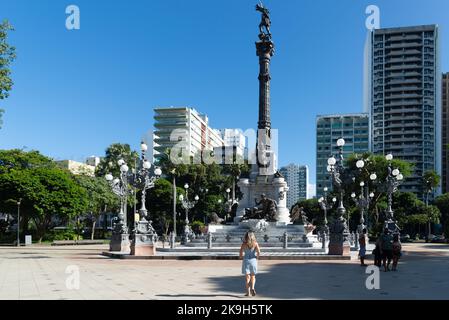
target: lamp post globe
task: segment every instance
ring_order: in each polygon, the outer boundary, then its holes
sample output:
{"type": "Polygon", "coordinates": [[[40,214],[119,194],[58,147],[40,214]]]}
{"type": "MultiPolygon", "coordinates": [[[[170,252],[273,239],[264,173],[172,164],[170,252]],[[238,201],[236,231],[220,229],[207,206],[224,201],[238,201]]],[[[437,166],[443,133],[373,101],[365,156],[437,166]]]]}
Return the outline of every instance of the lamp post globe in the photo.
{"type": "Polygon", "coordinates": [[[154,172],[155,175],[159,177],[162,175],[162,170],[160,168],[156,168],[154,172]]]}
{"type": "Polygon", "coordinates": [[[370,179],[373,181],[377,179],[377,175],[378,174],[374,173],[370,175],[370,179]]]}
{"type": "Polygon", "coordinates": [[[141,150],[142,152],[146,152],[148,149],[147,143],[146,145],[143,141],[141,144],[141,150]]]}
{"type": "Polygon", "coordinates": [[[145,161],[144,163],[143,161],[143,168],[147,170],[151,168],[151,163],[149,161],[145,161]]]}
{"type": "Polygon", "coordinates": [[[341,138],[337,140],[337,146],[341,148],[342,147],[345,145],[345,140],[342,138],[341,138]]]}
{"type": "Polygon", "coordinates": [[[387,154],[385,158],[386,158],[387,161],[389,161],[393,160],[393,155],[391,154],[387,154]]]}
{"type": "Polygon", "coordinates": [[[190,186],[186,183],[184,186],[185,189],[188,189],[189,187],[190,186]]]}
{"type": "Polygon", "coordinates": [[[358,160],[356,163],[356,167],[360,169],[361,169],[365,166],[365,162],[362,160],[358,160]]]}
{"type": "Polygon", "coordinates": [[[334,166],[336,163],[337,162],[335,157],[330,157],[327,162],[329,166],[334,166]]]}

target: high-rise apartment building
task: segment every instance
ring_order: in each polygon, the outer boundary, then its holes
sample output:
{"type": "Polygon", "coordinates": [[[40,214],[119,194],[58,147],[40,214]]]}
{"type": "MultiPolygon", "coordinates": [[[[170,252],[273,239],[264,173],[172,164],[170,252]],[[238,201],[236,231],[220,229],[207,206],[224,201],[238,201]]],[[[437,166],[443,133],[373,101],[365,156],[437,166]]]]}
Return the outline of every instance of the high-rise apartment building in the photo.
{"type": "Polygon", "coordinates": [[[309,173],[308,166],[303,166],[294,164],[290,164],[280,169],[280,173],[284,176],[286,181],[289,188],[287,195],[287,207],[290,208],[294,205],[299,201],[308,199],[309,197],[308,191],[309,173]]]}
{"type": "Polygon", "coordinates": [[[214,150],[215,153],[220,152],[222,156],[232,160],[233,158],[238,157],[240,162],[247,158],[247,150],[246,137],[240,129],[221,129],[220,131],[224,144],[222,147],[215,147],[214,150]]]}
{"type": "Polygon", "coordinates": [[[444,73],[442,79],[442,177],[441,182],[442,188],[442,192],[445,193],[449,192],[449,156],[449,94],[449,73],[444,73]]]}
{"type": "Polygon", "coordinates": [[[357,113],[355,114],[339,114],[333,115],[317,116],[316,125],[317,142],[316,177],[316,196],[319,197],[323,194],[323,187],[331,187],[332,183],[327,168],[328,164],[327,161],[330,157],[337,154],[339,150],[336,143],[339,138],[344,138],[346,143],[343,149],[343,155],[347,156],[354,153],[361,154],[369,151],[369,115],[365,113],[357,113]]]}
{"type": "Polygon", "coordinates": [[[413,163],[415,168],[411,177],[406,179],[401,187],[402,191],[413,192],[422,198],[423,174],[429,170],[434,170],[441,175],[441,74],[439,70],[439,43],[438,26],[434,25],[408,27],[380,29],[371,31],[368,38],[366,47],[365,86],[365,112],[370,112],[370,140],[372,152],[376,154],[392,154],[397,158],[413,163]]]}
{"type": "Polygon", "coordinates": [[[153,155],[156,160],[164,153],[176,147],[179,153],[194,157],[200,156],[202,151],[213,151],[215,147],[220,147],[224,145],[224,142],[219,131],[210,127],[208,117],[192,108],[184,107],[158,108],[154,109],[155,114],[154,119],[155,119],[154,128],[155,126],[153,145],[154,150],[153,155]]]}

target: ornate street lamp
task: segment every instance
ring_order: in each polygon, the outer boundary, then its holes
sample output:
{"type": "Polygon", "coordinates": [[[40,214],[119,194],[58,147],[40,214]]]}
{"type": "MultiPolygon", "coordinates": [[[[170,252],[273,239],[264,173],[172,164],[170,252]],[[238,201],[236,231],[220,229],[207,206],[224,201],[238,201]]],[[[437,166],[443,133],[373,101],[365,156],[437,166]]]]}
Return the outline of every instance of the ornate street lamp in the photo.
{"type": "MultiPolygon", "coordinates": [[[[363,229],[366,228],[364,215],[367,211],[371,202],[374,197],[374,193],[371,192],[368,196],[369,189],[367,185],[366,188],[367,193],[365,196],[365,182],[361,181],[359,185],[361,189],[361,192],[358,198],[355,193],[351,193],[351,197],[360,211],[361,216],[360,223],[357,228],[358,234],[362,233],[363,229]]],[[[361,160],[356,161],[356,167],[359,169],[360,173],[365,166],[365,161],[361,160]]],[[[370,181],[375,182],[377,178],[377,174],[373,172],[370,176],[370,181]]]]}
{"type": "Polygon", "coordinates": [[[123,159],[120,159],[117,163],[120,169],[120,177],[118,178],[113,177],[112,174],[107,174],[105,177],[110,184],[112,188],[113,193],[119,197],[120,201],[120,211],[118,215],[118,222],[114,224],[111,240],[110,247],[110,251],[127,252],[130,247],[129,240],[129,236],[127,222],[127,198],[130,193],[128,182],[128,176],[129,168],[123,159]]]}
{"type": "Polygon", "coordinates": [[[141,158],[140,165],[136,173],[135,180],[130,182],[133,186],[141,190],[141,207],[139,211],[140,220],[137,222],[135,222],[135,230],[134,230],[136,234],[143,234],[147,235],[151,234],[153,237],[157,238],[157,234],[151,224],[149,217],[148,211],[146,208],[146,197],[147,191],[155,186],[155,182],[159,179],[162,174],[162,170],[155,166],[152,175],[150,169],[152,168],[152,164],[147,160],[146,155],[146,151],[148,150],[148,146],[143,142],[141,144],[141,158]]]}
{"type": "MultiPolygon", "coordinates": [[[[344,161],[343,154],[343,148],[345,144],[345,140],[341,138],[337,140],[337,145],[339,148],[338,160],[333,156],[328,159],[328,171],[330,172],[333,182],[334,186],[336,186],[339,194],[339,206],[337,210],[339,218],[343,218],[343,217],[346,212],[343,201],[344,194],[342,177],[341,177],[344,172],[344,168],[343,161],[344,161]]],[[[345,230],[348,231],[348,227],[344,221],[345,226],[345,230]]]]}
{"type": "Polygon", "coordinates": [[[21,197],[17,202],[17,210],[18,214],[17,223],[17,245],[19,248],[20,244],[20,207],[22,199],[21,197]]]}
{"type": "Polygon", "coordinates": [[[323,189],[324,193],[324,197],[321,197],[318,201],[321,208],[324,212],[324,224],[323,231],[327,236],[329,233],[328,223],[327,216],[327,211],[333,208],[337,200],[335,197],[332,199],[332,203],[329,203],[327,200],[328,197],[327,196],[328,188],[326,187],[323,189]]]}
{"type": "Polygon", "coordinates": [[[345,140],[341,138],[337,140],[337,145],[339,149],[338,160],[333,156],[328,159],[328,171],[332,177],[333,185],[336,188],[339,195],[339,205],[337,211],[337,217],[329,227],[329,255],[350,255],[350,246],[348,241],[349,231],[348,225],[344,215],[346,212],[343,202],[343,198],[344,194],[342,177],[345,171],[343,163],[344,160],[343,155],[343,148],[345,144],[345,140]]]}
{"type": "Polygon", "coordinates": [[[185,199],[182,193],[179,197],[180,202],[181,201],[182,206],[185,210],[185,224],[184,233],[182,239],[182,244],[187,244],[190,240],[190,236],[194,233],[189,225],[189,219],[188,214],[189,210],[193,208],[199,200],[199,196],[197,195],[194,197],[195,201],[189,201],[188,194],[189,185],[186,183],[184,187],[186,191],[186,195],[185,199]]]}
{"type": "Polygon", "coordinates": [[[361,218],[360,219],[360,223],[357,228],[357,231],[360,235],[362,232],[366,227],[364,223],[365,223],[364,215],[365,211],[367,211],[372,198],[374,197],[374,193],[370,193],[369,197],[365,197],[364,190],[365,183],[361,181],[360,185],[361,189],[362,190],[358,198],[355,193],[351,193],[351,197],[360,211],[361,218]]]}
{"type": "Polygon", "coordinates": [[[127,220],[127,196],[133,192],[129,189],[130,184],[134,187],[142,190],[141,200],[140,217],[139,221],[135,221],[135,226],[132,237],[133,241],[131,251],[132,255],[136,245],[141,246],[153,246],[157,239],[157,235],[149,220],[148,210],[146,208],[146,194],[148,190],[154,187],[156,180],[160,178],[162,172],[160,168],[155,167],[152,175],[150,171],[152,165],[147,159],[145,154],[149,147],[142,141],[141,148],[142,155],[139,168],[131,174],[129,168],[125,161],[121,158],[117,163],[120,168],[120,178],[114,178],[111,174],[107,174],[105,178],[110,184],[114,193],[120,198],[120,211],[118,217],[118,223],[114,224],[113,232],[110,249],[112,251],[128,251],[130,245],[129,240],[127,220]]]}
{"type": "Polygon", "coordinates": [[[386,185],[388,201],[388,205],[387,209],[386,214],[385,228],[387,228],[395,233],[399,233],[400,230],[396,223],[394,219],[394,213],[392,209],[393,194],[397,191],[399,186],[402,182],[404,177],[403,176],[398,169],[393,169],[391,162],[393,159],[393,155],[391,154],[386,155],[386,159],[388,162],[388,174],[386,180],[386,185]]]}

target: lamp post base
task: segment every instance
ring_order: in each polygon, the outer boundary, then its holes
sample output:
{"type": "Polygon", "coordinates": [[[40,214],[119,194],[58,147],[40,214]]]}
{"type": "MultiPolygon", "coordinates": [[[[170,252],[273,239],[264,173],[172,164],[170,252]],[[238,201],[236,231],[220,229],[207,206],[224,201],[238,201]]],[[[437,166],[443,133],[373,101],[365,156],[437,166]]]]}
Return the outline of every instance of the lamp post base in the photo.
{"type": "Polygon", "coordinates": [[[153,235],[143,234],[135,234],[132,240],[131,245],[131,253],[129,253],[133,256],[152,256],[156,255],[156,244],[155,246],[153,235]]]}
{"type": "Polygon", "coordinates": [[[341,235],[335,235],[331,234],[330,236],[330,240],[328,250],[328,255],[334,255],[349,256],[350,254],[350,246],[349,242],[345,241],[343,241],[343,236],[341,235]]]}
{"type": "Polygon", "coordinates": [[[111,238],[110,245],[110,251],[113,252],[120,252],[129,253],[130,251],[130,246],[129,235],[127,234],[115,234],[113,233],[111,238]]]}

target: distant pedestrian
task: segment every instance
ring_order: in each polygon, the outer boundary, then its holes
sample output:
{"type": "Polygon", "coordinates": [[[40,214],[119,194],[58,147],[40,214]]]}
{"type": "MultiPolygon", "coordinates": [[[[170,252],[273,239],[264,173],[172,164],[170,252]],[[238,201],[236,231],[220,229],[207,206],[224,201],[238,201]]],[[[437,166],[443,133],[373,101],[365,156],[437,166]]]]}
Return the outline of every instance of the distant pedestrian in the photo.
{"type": "Polygon", "coordinates": [[[359,256],[361,264],[361,266],[367,266],[364,262],[366,254],[367,232],[366,228],[364,228],[362,232],[359,236],[358,243],[359,241],[359,256]]]}
{"type": "Polygon", "coordinates": [[[381,242],[382,254],[384,270],[385,272],[390,271],[390,266],[392,259],[392,251],[393,249],[392,244],[393,240],[389,230],[387,229],[389,228],[384,228],[384,233],[381,238],[381,242]]]}
{"type": "Polygon", "coordinates": [[[248,231],[245,235],[244,240],[241,246],[239,255],[240,259],[243,259],[242,266],[242,272],[245,276],[246,292],[245,296],[255,296],[256,294],[255,288],[258,260],[260,256],[260,249],[258,244],[254,232],[248,231]]]}
{"type": "Polygon", "coordinates": [[[399,239],[399,235],[397,234],[395,234],[393,238],[392,248],[393,262],[392,270],[397,272],[397,268],[398,262],[402,254],[402,246],[399,239]]]}
{"type": "Polygon", "coordinates": [[[374,265],[380,268],[382,264],[382,254],[381,241],[381,237],[379,236],[376,241],[375,245],[375,249],[373,250],[374,260],[374,265]]]}

